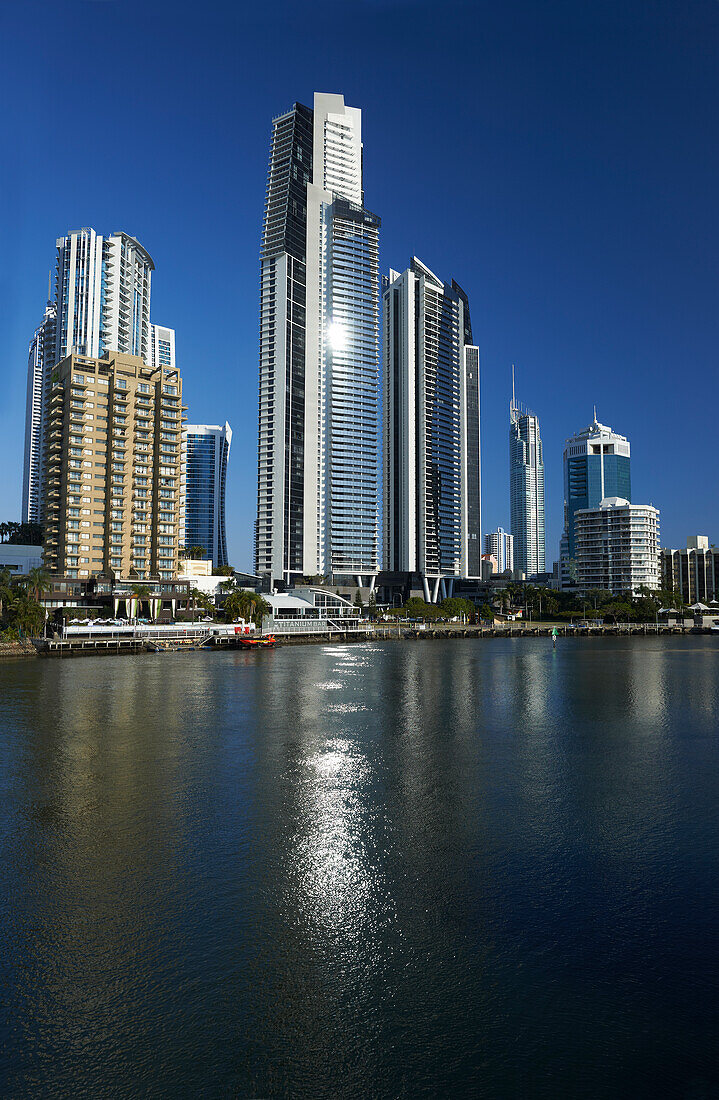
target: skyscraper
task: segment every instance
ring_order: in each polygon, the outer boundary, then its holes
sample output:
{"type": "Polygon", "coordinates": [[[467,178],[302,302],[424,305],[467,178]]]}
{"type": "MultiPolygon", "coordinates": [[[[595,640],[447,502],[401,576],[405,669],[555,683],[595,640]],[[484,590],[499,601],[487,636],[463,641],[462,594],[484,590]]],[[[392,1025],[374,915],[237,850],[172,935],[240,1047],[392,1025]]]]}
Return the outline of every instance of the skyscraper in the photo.
{"type": "Polygon", "coordinates": [[[596,508],[605,498],[616,497],[631,501],[630,443],[626,437],[614,433],[611,428],[597,422],[596,409],[593,421],[589,426],[566,441],[563,456],[564,478],[564,530],[560,550],[563,582],[569,580],[568,562],[575,560],[575,546],[574,515],[579,509],[596,508]]]}
{"type": "Polygon", "coordinates": [[[56,268],[54,293],[48,287],[48,301],[42,323],[34,334],[29,351],[23,487],[23,518],[40,520],[48,407],[53,367],[73,352],[96,359],[109,350],[139,356],[149,365],[174,364],[174,330],[158,330],[172,334],[172,360],[165,357],[154,362],[149,318],[152,260],[142,245],[128,234],[119,232],[105,238],[88,227],[56,239],[56,268]]]}
{"type": "Polygon", "coordinates": [[[152,259],[140,243],[123,231],[104,238],[93,229],[84,228],[57,240],[56,292],[57,322],[55,362],[59,362],[73,351],[81,355],[100,357],[108,350],[139,356],[150,365],[150,303],[152,259]]]}
{"type": "Polygon", "coordinates": [[[44,488],[45,560],[50,572],[82,578],[111,573],[126,577],[172,579],[177,573],[178,548],[183,506],[181,487],[182,383],[177,369],[148,367],[139,357],[107,352],[101,359],[71,354],[54,367],[49,398],[46,439],[47,471],[44,488]]]}
{"type": "Polygon", "coordinates": [[[384,341],[384,507],[385,567],[393,571],[422,573],[426,598],[436,600],[443,579],[481,577],[480,417],[479,412],[479,350],[473,343],[468,299],[456,282],[444,283],[415,256],[403,274],[391,270],[383,291],[384,341]]]}
{"type": "Polygon", "coordinates": [[[342,95],[315,93],[313,110],[299,104],[273,122],[261,257],[260,380],[258,463],[258,504],[255,553],[256,571],[286,582],[300,575],[362,576],[375,574],[378,567],[378,327],[379,297],[378,240],[380,219],[363,206],[361,111],[345,106],[342,95]]]}
{"type": "Polygon", "coordinates": [[[168,366],[175,369],[175,330],[167,327],[157,325],[150,323],[150,351],[149,364],[153,367],[168,366]]]}
{"type": "Polygon", "coordinates": [[[515,402],[513,375],[512,401],[510,407],[510,428],[509,439],[510,461],[510,497],[511,531],[514,541],[514,568],[522,571],[528,576],[545,572],[545,501],[543,451],[538,417],[515,402]]]}
{"type": "Polygon", "coordinates": [[[500,527],[484,536],[484,545],[485,553],[492,555],[496,560],[498,573],[502,573],[508,570],[513,571],[514,564],[513,536],[500,527]]]}
{"type": "Polygon", "coordinates": [[[660,583],[659,511],[651,505],[632,504],[619,497],[606,497],[594,507],[577,509],[574,515],[576,564],[577,568],[576,584],[582,590],[602,589],[617,595],[628,591],[636,594],[641,587],[658,588],[660,583]]]}
{"type": "Polygon", "coordinates": [[[186,548],[199,547],[204,548],[204,557],[211,559],[215,567],[228,565],[225,517],[226,478],[232,434],[229,424],[225,422],[224,426],[214,425],[187,425],[185,431],[186,457],[185,490],[185,544],[186,548]]]}
{"type": "Polygon", "coordinates": [[[52,366],[55,362],[56,322],[56,307],[51,298],[51,289],[48,285],[48,298],[42,323],[35,331],[29,347],[27,381],[25,444],[22,499],[22,522],[42,522],[41,503],[44,462],[44,451],[47,393],[52,366]]]}

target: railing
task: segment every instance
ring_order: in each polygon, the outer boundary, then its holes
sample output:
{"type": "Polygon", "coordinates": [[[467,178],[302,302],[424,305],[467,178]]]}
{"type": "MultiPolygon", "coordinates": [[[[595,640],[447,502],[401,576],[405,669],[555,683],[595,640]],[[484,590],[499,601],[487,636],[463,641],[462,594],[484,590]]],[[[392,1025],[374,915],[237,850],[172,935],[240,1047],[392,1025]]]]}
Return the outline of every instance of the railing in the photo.
{"type": "Polygon", "coordinates": [[[206,635],[212,637],[235,637],[237,626],[244,632],[246,628],[252,633],[256,630],[254,624],[241,622],[236,624],[176,624],[160,625],[130,624],[122,626],[67,625],[63,631],[63,640],[91,640],[95,638],[108,639],[171,640],[186,638],[198,639],[206,635]]]}

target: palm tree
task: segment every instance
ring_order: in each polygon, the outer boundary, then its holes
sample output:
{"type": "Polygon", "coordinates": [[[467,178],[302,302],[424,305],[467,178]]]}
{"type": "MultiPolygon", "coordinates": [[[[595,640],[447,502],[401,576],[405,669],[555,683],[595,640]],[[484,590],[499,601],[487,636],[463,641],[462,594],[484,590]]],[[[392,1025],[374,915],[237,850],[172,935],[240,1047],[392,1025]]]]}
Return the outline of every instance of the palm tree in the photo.
{"type": "Polygon", "coordinates": [[[12,574],[9,569],[3,568],[0,572],[0,618],[2,617],[3,611],[10,603],[13,597],[12,580],[12,574]]]}
{"type": "Polygon", "coordinates": [[[34,567],[29,570],[28,577],[28,586],[33,595],[35,600],[39,600],[43,592],[49,587],[50,575],[47,569],[43,566],[39,567],[34,567]]]}
{"type": "Polygon", "coordinates": [[[151,606],[150,602],[151,598],[151,590],[147,585],[143,584],[133,585],[132,599],[138,599],[138,606],[137,608],[138,614],[141,610],[143,600],[148,603],[148,607],[151,612],[151,606]]]}

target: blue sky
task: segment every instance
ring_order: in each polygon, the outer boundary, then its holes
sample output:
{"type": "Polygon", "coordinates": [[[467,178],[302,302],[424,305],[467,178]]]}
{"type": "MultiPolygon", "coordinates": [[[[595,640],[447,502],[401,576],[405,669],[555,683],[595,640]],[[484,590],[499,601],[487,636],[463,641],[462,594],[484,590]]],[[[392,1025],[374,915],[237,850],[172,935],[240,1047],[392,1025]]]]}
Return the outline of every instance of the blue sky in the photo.
{"type": "Polygon", "coordinates": [[[230,558],[238,568],[249,568],[255,504],[258,256],[271,118],[298,100],[310,104],[314,90],[337,91],[363,112],[366,205],[382,217],[381,268],[403,268],[414,252],[444,279],[456,278],[468,292],[482,366],[483,530],[509,521],[507,436],[511,362],[516,363],[518,396],[540,416],[546,469],[548,563],[555,559],[562,526],[562,441],[590,421],[594,402],[600,419],[632,440],[633,499],[660,507],[663,545],[683,545],[686,535],[700,531],[719,543],[717,456],[719,309],[719,148],[719,5],[714,0],[509,3],[316,2],[266,5],[98,0],[0,5],[3,173],[0,182],[0,378],[0,518],[20,518],[27,343],[42,314],[55,237],[80,226],[135,234],[154,256],[153,320],[177,329],[177,349],[191,421],[230,422],[234,433],[228,492],[230,558]]]}

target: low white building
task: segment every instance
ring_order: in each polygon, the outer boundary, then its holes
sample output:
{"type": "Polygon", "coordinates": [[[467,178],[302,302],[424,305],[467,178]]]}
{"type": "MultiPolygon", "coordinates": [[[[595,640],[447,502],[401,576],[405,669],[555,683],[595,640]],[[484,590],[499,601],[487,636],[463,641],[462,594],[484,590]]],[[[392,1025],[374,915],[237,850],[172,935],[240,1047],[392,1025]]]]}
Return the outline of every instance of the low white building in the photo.
{"type": "Polygon", "coordinates": [[[0,543],[0,570],[7,568],[14,576],[27,575],[32,568],[39,568],[43,566],[43,545],[35,545],[4,543],[0,543]]]}
{"type": "Polygon", "coordinates": [[[233,580],[231,576],[213,573],[213,562],[209,560],[200,560],[186,559],[179,562],[178,577],[184,580],[190,580],[191,587],[213,598],[227,593],[226,582],[233,580]]]}
{"type": "Polygon", "coordinates": [[[576,586],[582,589],[603,589],[616,594],[629,591],[636,593],[641,586],[653,589],[660,588],[659,511],[651,505],[631,504],[622,497],[610,497],[602,500],[597,507],[577,510],[574,514],[575,534],[576,586]]]}
{"type": "Polygon", "coordinates": [[[278,593],[262,596],[272,609],[269,615],[264,616],[262,625],[263,633],[281,634],[327,634],[361,629],[363,625],[360,609],[355,607],[346,599],[325,588],[302,587],[286,593],[278,593]]]}

